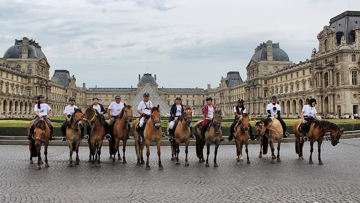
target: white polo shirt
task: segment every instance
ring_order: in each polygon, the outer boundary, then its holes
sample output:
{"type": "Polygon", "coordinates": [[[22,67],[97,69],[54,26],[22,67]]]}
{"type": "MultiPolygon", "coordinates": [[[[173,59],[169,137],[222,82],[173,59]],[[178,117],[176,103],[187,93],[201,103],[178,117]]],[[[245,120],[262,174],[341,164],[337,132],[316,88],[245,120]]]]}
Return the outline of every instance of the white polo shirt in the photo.
{"type": "Polygon", "coordinates": [[[77,108],[78,108],[78,107],[74,105],[74,106],[69,105],[65,108],[64,113],[65,115],[65,112],[68,116],[72,115],[74,113],[74,109],[77,108]]]}
{"type": "Polygon", "coordinates": [[[146,102],[142,101],[141,101],[138,106],[138,109],[136,110],[139,110],[143,112],[144,114],[149,115],[151,114],[151,111],[149,107],[153,108],[153,105],[151,101],[146,102]]]}
{"type": "Polygon", "coordinates": [[[176,105],[177,109],[176,111],[176,115],[174,116],[181,116],[181,112],[182,110],[181,105],[176,105]]]}
{"type": "Polygon", "coordinates": [[[118,116],[120,113],[122,109],[123,107],[124,109],[124,103],[120,102],[119,103],[113,102],[109,105],[108,110],[109,108],[112,112],[112,116],[118,116]]]}
{"type": "Polygon", "coordinates": [[[271,114],[273,114],[273,115],[277,114],[278,111],[281,111],[281,109],[280,105],[276,103],[274,106],[272,103],[270,103],[267,105],[267,109],[265,110],[270,110],[271,114]],[[273,108],[276,107],[275,109],[273,108]]]}
{"type": "Polygon", "coordinates": [[[38,108],[38,104],[35,105],[34,111],[36,111],[39,115],[43,116],[47,116],[48,115],[48,111],[52,109],[51,108],[48,104],[44,103],[41,103],[43,104],[40,104],[40,109],[38,108]]]}
{"type": "Polygon", "coordinates": [[[303,113],[304,111],[304,116],[312,116],[312,117],[316,114],[317,114],[316,108],[315,107],[311,107],[308,105],[304,105],[302,109],[303,113]]]}

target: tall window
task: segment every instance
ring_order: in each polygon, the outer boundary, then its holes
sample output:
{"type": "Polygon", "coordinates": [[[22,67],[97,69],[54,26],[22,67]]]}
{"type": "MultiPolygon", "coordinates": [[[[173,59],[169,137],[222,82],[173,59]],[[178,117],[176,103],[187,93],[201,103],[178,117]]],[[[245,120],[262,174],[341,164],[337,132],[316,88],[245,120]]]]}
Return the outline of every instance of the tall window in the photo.
{"type": "Polygon", "coordinates": [[[265,65],[264,70],[264,75],[267,75],[268,73],[268,69],[265,65]]]}
{"type": "Polygon", "coordinates": [[[325,83],[325,87],[327,87],[329,82],[328,80],[329,78],[328,77],[328,73],[325,73],[324,76],[325,83]]]}
{"type": "Polygon", "coordinates": [[[32,73],[32,67],[30,63],[27,68],[27,73],[30,74],[32,73]]]}
{"type": "Polygon", "coordinates": [[[296,72],[296,76],[299,77],[299,72],[296,72]]]}
{"type": "Polygon", "coordinates": [[[267,90],[264,90],[264,97],[267,97],[267,90]]]}
{"type": "Polygon", "coordinates": [[[303,70],[303,75],[305,75],[305,70],[303,70]]]}
{"type": "Polygon", "coordinates": [[[264,80],[264,84],[267,84],[267,80],[264,80]]]}
{"type": "Polygon", "coordinates": [[[291,73],[291,78],[293,78],[293,73],[291,73]]]}
{"type": "Polygon", "coordinates": [[[18,64],[16,67],[16,71],[21,71],[21,66],[18,64]]]}
{"type": "Polygon", "coordinates": [[[357,71],[352,71],[352,85],[357,85],[357,71]]]}
{"type": "Polygon", "coordinates": [[[274,72],[278,71],[278,67],[276,66],[275,65],[274,72]]]}
{"type": "Polygon", "coordinates": [[[340,72],[336,73],[336,85],[339,86],[340,86],[340,73],[338,73],[340,72]]]}
{"type": "Polygon", "coordinates": [[[325,43],[325,51],[328,51],[329,50],[328,41],[326,38],[325,43]]]}
{"type": "Polygon", "coordinates": [[[339,57],[337,55],[336,57],[336,63],[340,62],[339,61],[339,57]]]}
{"type": "Polygon", "coordinates": [[[352,61],[355,62],[356,60],[356,55],[354,54],[352,54],[352,61]]]}

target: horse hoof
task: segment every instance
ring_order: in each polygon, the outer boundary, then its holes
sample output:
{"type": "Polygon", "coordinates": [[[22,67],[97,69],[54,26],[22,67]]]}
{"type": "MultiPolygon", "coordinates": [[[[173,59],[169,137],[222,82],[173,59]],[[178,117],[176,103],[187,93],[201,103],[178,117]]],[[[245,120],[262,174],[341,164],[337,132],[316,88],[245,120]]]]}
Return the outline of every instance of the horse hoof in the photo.
{"type": "Polygon", "coordinates": [[[118,160],[122,160],[121,156],[120,158],[119,156],[118,160]]]}
{"type": "Polygon", "coordinates": [[[99,167],[97,168],[101,168],[101,164],[96,165],[99,167]]]}
{"type": "Polygon", "coordinates": [[[324,165],[322,161],[321,162],[320,160],[319,165],[324,165]]]}
{"type": "Polygon", "coordinates": [[[188,161],[186,164],[185,162],[185,166],[189,166],[189,165],[188,161]]]}
{"type": "Polygon", "coordinates": [[[151,170],[150,166],[146,166],[146,170],[151,170]]]}
{"type": "Polygon", "coordinates": [[[310,159],[309,164],[313,164],[313,161],[311,160],[310,159]]]}
{"type": "Polygon", "coordinates": [[[244,161],[244,158],[242,157],[240,157],[240,161],[244,161]]]}
{"type": "Polygon", "coordinates": [[[301,160],[304,160],[304,157],[302,155],[301,160]]]}
{"type": "Polygon", "coordinates": [[[240,162],[237,162],[236,165],[239,166],[240,166],[240,162]]]}
{"type": "Polygon", "coordinates": [[[163,166],[161,165],[159,165],[159,170],[163,170],[163,166]]]}
{"type": "Polygon", "coordinates": [[[258,158],[262,158],[262,155],[259,155],[258,158]]]}
{"type": "Polygon", "coordinates": [[[207,163],[206,162],[205,167],[209,167],[209,164],[207,163]]]}
{"type": "Polygon", "coordinates": [[[172,156],[171,161],[174,161],[176,159],[173,157],[172,156]]]}
{"type": "Polygon", "coordinates": [[[49,166],[49,164],[46,164],[45,167],[48,168],[49,166]]]}
{"type": "Polygon", "coordinates": [[[113,167],[115,164],[115,162],[112,162],[113,167]]]}
{"type": "Polygon", "coordinates": [[[277,158],[277,162],[281,162],[281,159],[279,158],[277,158]]]}
{"type": "Polygon", "coordinates": [[[142,164],[139,162],[135,165],[140,166],[142,164]]]}
{"type": "Polygon", "coordinates": [[[216,163],[215,162],[214,167],[218,167],[218,164],[216,163]]]}
{"type": "Polygon", "coordinates": [[[176,162],[176,165],[180,165],[180,162],[176,162]]]}
{"type": "Polygon", "coordinates": [[[250,160],[247,160],[247,164],[250,164],[250,160]]]}
{"type": "Polygon", "coordinates": [[[275,161],[273,160],[271,160],[271,164],[275,164],[275,161]]]}
{"type": "Polygon", "coordinates": [[[35,163],[31,160],[30,163],[31,164],[35,163]]]}
{"type": "Polygon", "coordinates": [[[41,168],[41,166],[39,164],[37,167],[37,170],[40,170],[41,168]]]}
{"type": "Polygon", "coordinates": [[[127,164],[127,161],[125,160],[124,159],[123,164],[127,164]]]}
{"type": "Polygon", "coordinates": [[[94,168],[96,166],[93,164],[91,164],[91,167],[94,168]]]}
{"type": "Polygon", "coordinates": [[[68,167],[72,167],[72,164],[70,163],[69,162],[68,167]]]}
{"type": "Polygon", "coordinates": [[[199,158],[199,163],[200,163],[204,162],[200,159],[199,158]]]}
{"type": "Polygon", "coordinates": [[[109,159],[112,159],[112,156],[110,154],[109,159]]]}
{"type": "Polygon", "coordinates": [[[141,161],[141,164],[145,164],[145,162],[143,161],[141,161]]]}
{"type": "Polygon", "coordinates": [[[44,164],[42,160],[41,159],[40,164],[44,164]]]}

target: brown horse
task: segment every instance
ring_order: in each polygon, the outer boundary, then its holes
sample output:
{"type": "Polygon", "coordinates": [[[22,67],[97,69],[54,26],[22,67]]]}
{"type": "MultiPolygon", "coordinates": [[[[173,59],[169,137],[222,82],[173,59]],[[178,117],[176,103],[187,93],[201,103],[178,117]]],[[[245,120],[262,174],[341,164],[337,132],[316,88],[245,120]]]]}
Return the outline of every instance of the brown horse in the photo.
{"type": "Polygon", "coordinates": [[[219,109],[215,111],[213,119],[211,121],[209,130],[206,131],[206,141],[204,142],[201,135],[201,129],[196,126],[201,126],[202,120],[198,121],[195,125],[195,129],[194,133],[196,138],[196,149],[197,157],[199,158],[199,162],[204,162],[203,149],[206,143],[207,147],[207,152],[206,167],[209,167],[208,159],[210,152],[210,146],[211,144],[215,144],[214,166],[214,167],[218,167],[217,160],[216,161],[217,156],[218,148],[220,144],[222,136],[221,124],[223,117],[222,113],[220,109],[219,109]]]}
{"type": "Polygon", "coordinates": [[[255,128],[256,132],[255,133],[256,140],[260,138],[260,149],[259,158],[262,158],[262,150],[264,150],[264,154],[267,154],[268,142],[270,143],[271,153],[272,157],[271,162],[273,165],[275,162],[274,145],[274,141],[276,140],[278,141],[278,145],[277,150],[278,150],[277,157],[277,162],[281,162],[280,155],[280,146],[282,141],[283,135],[283,130],[280,122],[275,118],[271,117],[272,118],[266,118],[258,122],[255,120],[256,123],[255,128]]]}
{"type": "MultiPolygon", "coordinates": [[[[324,164],[321,160],[321,146],[325,133],[326,132],[330,132],[331,145],[336,146],[339,142],[339,140],[344,131],[344,128],[342,128],[338,125],[324,120],[318,121],[320,120],[312,120],[309,125],[310,125],[308,136],[310,143],[310,151],[309,164],[313,164],[312,157],[313,150],[313,146],[314,142],[318,141],[318,160],[320,165],[324,164]]],[[[295,135],[295,148],[296,152],[299,156],[299,160],[303,160],[304,159],[303,154],[304,134],[298,130],[302,122],[301,118],[294,123],[293,127],[293,131],[295,135]]]]}
{"type": "Polygon", "coordinates": [[[146,170],[150,170],[151,169],[149,164],[150,148],[150,143],[155,142],[157,145],[158,159],[159,169],[162,170],[163,168],[161,161],[160,154],[161,156],[161,151],[160,151],[162,139],[162,133],[160,115],[160,109],[159,104],[157,107],[149,108],[151,109],[151,113],[150,117],[144,125],[146,125],[145,130],[144,128],[143,136],[138,136],[136,129],[137,124],[139,123],[139,119],[136,119],[132,126],[132,130],[135,140],[135,147],[137,154],[137,165],[140,165],[144,163],[143,157],[143,153],[144,145],[146,145],[147,153],[146,170]]]}
{"type": "MultiPolygon", "coordinates": [[[[188,146],[190,142],[190,128],[192,120],[192,108],[190,107],[184,107],[184,111],[179,120],[176,128],[174,133],[175,137],[174,141],[169,142],[171,143],[172,155],[172,160],[176,159],[176,165],[180,165],[179,158],[178,156],[180,152],[180,146],[179,148],[180,143],[185,143],[185,152],[186,156],[185,161],[185,166],[189,166],[188,159],[188,146]]],[[[168,129],[169,127],[169,122],[168,124],[168,129]]]]}
{"type": "Polygon", "coordinates": [[[69,164],[67,165],[71,168],[73,160],[72,158],[73,152],[75,149],[76,153],[76,165],[79,165],[80,160],[79,157],[78,152],[79,154],[79,148],[82,134],[81,133],[81,127],[83,127],[84,123],[83,118],[83,114],[80,107],[80,109],[75,109],[74,113],[71,116],[70,120],[70,124],[66,129],[66,137],[70,152],[69,164]]]}
{"type": "MultiPolygon", "coordinates": [[[[49,143],[50,133],[50,129],[47,123],[43,120],[39,120],[34,123],[34,130],[33,135],[31,140],[29,140],[30,160],[30,164],[34,164],[33,163],[32,157],[38,157],[38,161],[37,170],[40,170],[41,168],[40,164],[43,164],[41,157],[41,145],[44,144],[45,150],[44,148],[45,162],[46,163],[45,167],[49,167],[47,156],[47,152],[49,143]]],[[[28,134],[30,134],[30,128],[32,121],[31,121],[28,126],[28,134]]]]}
{"type": "Polygon", "coordinates": [[[242,161],[244,160],[242,154],[242,148],[245,143],[246,150],[245,151],[247,155],[247,164],[250,164],[249,155],[248,157],[248,152],[249,134],[249,130],[250,126],[249,125],[249,121],[250,119],[248,114],[247,113],[243,113],[240,118],[236,127],[235,134],[235,142],[237,150],[237,164],[235,165],[240,165],[240,161],[242,161]]]}
{"type": "Polygon", "coordinates": [[[116,153],[118,153],[118,160],[121,160],[120,149],[119,151],[120,139],[123,143],[123,163],[126,164],[125,152],[126,148],[126,144],[128,139],[128,135],[130,131],[128,127],[132,121],[132,105],[128,105],[124,104],[124,106],[119,114],[117,119],[114,125],[113,132],[113,139],[111,139],[109,143],[110,155],[111,156],[113,155],[112,160],[113,158],[113,160],[112,164],[115,165],[115,161],[116,153]]]}
{"type": "Polygon", "coordinates": [[[91,126],[90,136],[89,141],[90,154],[89,161],[92,161],[91,167],[95,167],[95,160],[96,158],[98,162],[97,167],[101,167],[100,161],[101,149],[103,142],[103,141],[105,134],[105,124],[100,114],[91,105],[86,111],[83,117],[83,120],[86,121],[86,125],[91,126]],[[95,158],[95,154],[96,152],[96,156],[95,158]]]}

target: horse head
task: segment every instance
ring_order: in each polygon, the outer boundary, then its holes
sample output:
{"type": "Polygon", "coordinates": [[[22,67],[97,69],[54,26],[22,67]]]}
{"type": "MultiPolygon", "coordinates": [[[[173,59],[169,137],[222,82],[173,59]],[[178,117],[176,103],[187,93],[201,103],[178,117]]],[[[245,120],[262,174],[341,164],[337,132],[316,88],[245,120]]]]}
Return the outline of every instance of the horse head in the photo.
{"type": "Polygon", "coordinates": [[[257,141],[260,137],[261,136],[265,134],[266,128],[266,127],[263,121],[256,121],[255,119],[255,139],[257,139],[257,141]]]}
{"type": "Polygon", "coordinates": [[[92,105],[90,105],[85,112],[83,116],[83,120],[86,122],[85,125],[85,126],[89,126],[95,121],[97,114],[95,109],[93,109],[92,105]]]}
{"type": "Polygon", "coordinates": [[[124,104],[124,107],[119,115],[119,118],[121,118],[125,116],[125,118],[124,118],[129,125],[132,121],[132,109],[133,105],[128,105],[124,104]]]}
{"type": "Polygon", "coordinates": [[[221,128],[221,123],[223,118],[222,113],[220,109],[219,109],[214,112],[213,121],[212,119],[213,123],[212,124],[215,129],[217,130],[221,128]]]}
{"type": "Polygon", "coordinates": [[[81,129],[85,124],[83,118],[83,114],[80,107],[79,109],[75,108],[74,110],[74,112],[71,117],[70,119],[70,123],[72,124],[74,123],[74,124],[79,126],[81,129]]]}
{"type": "Polygon", "coordinates": [[[248,114],[247,113],[243,113],[240,118],[239,120],[241,121],[242,128],[244,132],[248,131],[249,129],[249,121],[250,119],[248,114]]]}
{"type": "Polygon", "coordinates": [[[41,145],[43,141],[43,139],[45,135],[46,124],[44,120],[40,120],[36,122],[34,127],[35,127],[33,135],[33,139],[35,140],[35,147],[37,148],[41,147],[41,145]]]}
{"type": "Polygon", "coordinates": [[[161,125],[161,123],[160,108],[158,104],[157,107],[150,108],[151,110],[151,116],[150,116],[153,122],[154,126],[156,129],[160,129],[161,125]]]}
{"type": "Polygon", "coordinates": [[[192,109],[191,107],[187,107],[185,108],[184,106],[184,112],[181,118],[185,120],[186,124],[186,125],[190,127],[191,126],[192,118],[192,109]]]}
{"type": "Polygon", "coordinates": [[[330,134],[331,139],[331,143],[334,147],[335,146],[339,143],[339,140],[345,129],[340,127],[339,125],[338,128],[336,130],[332,130],[330,134]]]}

